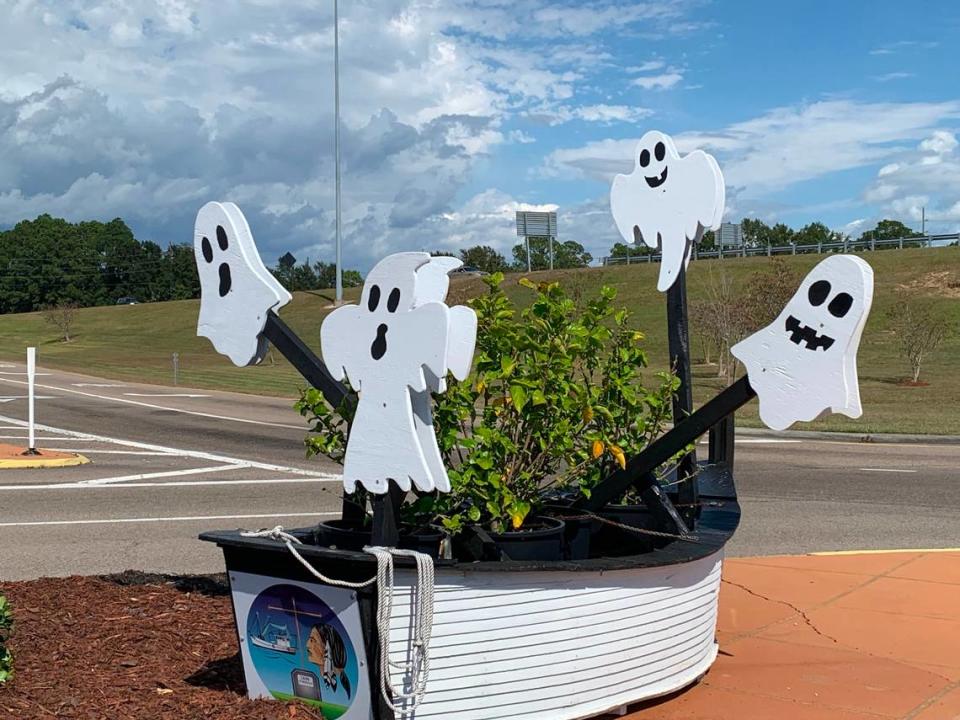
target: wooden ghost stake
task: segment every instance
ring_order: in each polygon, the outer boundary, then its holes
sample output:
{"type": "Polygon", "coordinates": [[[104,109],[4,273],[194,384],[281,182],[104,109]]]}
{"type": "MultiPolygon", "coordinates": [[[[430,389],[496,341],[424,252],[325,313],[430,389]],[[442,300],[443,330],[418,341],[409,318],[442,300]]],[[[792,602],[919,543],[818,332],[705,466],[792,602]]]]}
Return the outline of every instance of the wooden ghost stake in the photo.
{"type": "Polygon", "coordinates": [[[359,305],[346,305],[329,314],[321,328],[321,348],[325,363],[338,381],[347,376],[360,398],[347,445],[343,477],[345,491],[353,492],[358,482],[373,493],[386,494],[391,478],[403,490],[409,490],[412,484],[422,491],[449,490],[449,482],[436,445],[429,406],[429,391],[443,392],[446,374],[452,367],[458,377],[465,377],[471,364],[476,331],[476,317],[469,308],[449,308],[442,302],[446,294],[448,259],[431,258],[427,253],[412,252],[392,254],[378,263],[367,276],[359,305]]]}
{"type": "Polygon", "coordinates": [[[856,363],[860,339],[871,308],[873,292],[873,271],[869,264],[858,256],[836,254],[820,262],[805,278],[799,289],[773,323],[732,347],[732,354],[745,365],[751,385],[759,397],[761,420],[772,429],[783,430],[795,422],[813,420],[827,409],[856,419],[862,415],[856,363]]]}
{"type": "Polygon", "coordinates": [[[713,157],[698,149],[681,158],[669,136],[658,131],[649,131],[641,138],[636,151],[634,172],[629,175],[618,175],[614,178],[610,196],[612,213],[620,234],[627,243],[642,242],[653,250],[659,247],[662,257],[657,288],[663,292],[669,289],[689,262],[691,245],[700,241],[704,230],[720,228],[725,202],[725,186],[719,166],[713,157]]]}
{"type": "Polygon", "coordinates": [[[248,224],[239,208],[232,203],[209,202],[199,211],[195,227],[194,248],[201,288],[201,302],[197,334],[209,338],[218,352],[229,357],[236,366],[244,366],[259,363],[266,354],[268,342],[262,335],[270,310],[277,311],[291,300],[291,296],[263,265],[248,224]]]}

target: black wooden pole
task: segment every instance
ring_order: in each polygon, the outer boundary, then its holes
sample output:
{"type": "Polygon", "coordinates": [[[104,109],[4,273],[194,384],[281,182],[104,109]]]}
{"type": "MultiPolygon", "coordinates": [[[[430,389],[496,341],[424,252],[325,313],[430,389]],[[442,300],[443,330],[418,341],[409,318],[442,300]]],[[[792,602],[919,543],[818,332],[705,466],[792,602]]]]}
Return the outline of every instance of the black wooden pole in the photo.
{"type": "Polygon", "coordinates": [[[394,481],[388,480],[388,492],[381,495],[375,495],[371,502],[373,509],[373,520],[371,540],[371,545],[378,546],[395,547],[399,540],[399,511],[406,494],[394,481]]]}
{"type": "MultiPolygon", "coordinates": [[[[319,389],[329,404],[334,408],[339,408],[345,399],[349,405],[357,403],[356,396],[332,376],[323,362],[294,332],[278,315],[270,311],[262,334],[297,370],[311,386],[319,389]]],[[[345,495],[342,502],[342,520],[360,524],[365,516],[365,508],[358,503],[355,496],[345,495]]]]}
{"type": "Polygon", "coordinates": [[[591,492],[589,499],[581,498],[574,507],[595,511],[616,500],[631,486],[639,489],[657,482],[652,472],[757,395],[750,385],[749,379],[745,376],[721,392],[688,417],[652,443],[640,453],[627,461],[625,469],[617,471],[599,483],[591,492]]]}
{"type": "MultiPolygon", "coordinates": [[[[672,368],[680,382],[672,403],[674,425],[678,425],[693,412],[691,361],[689,334],[688,309],[685,268],[681,266],[677,278],[667,293],[667,314],[669,355],[672,368]]],[[[698,500],[697,483],[692,480],[696,467],[696,455],[693,450],[678,463],[677,474],[678,502],[681,514],[688,527],[692,529],[698,500]]]]}

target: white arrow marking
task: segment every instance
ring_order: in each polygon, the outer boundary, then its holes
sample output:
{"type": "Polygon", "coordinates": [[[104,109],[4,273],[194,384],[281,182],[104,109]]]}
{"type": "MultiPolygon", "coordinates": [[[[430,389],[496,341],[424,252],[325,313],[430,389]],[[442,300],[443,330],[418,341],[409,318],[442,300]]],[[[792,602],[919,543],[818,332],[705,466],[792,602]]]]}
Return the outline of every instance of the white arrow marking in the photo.
{"type": "Polygon", "coordinates": [[[72,385],[76,387],[124,387],[124,384],[108,383],[73,383],[72,385]]]}

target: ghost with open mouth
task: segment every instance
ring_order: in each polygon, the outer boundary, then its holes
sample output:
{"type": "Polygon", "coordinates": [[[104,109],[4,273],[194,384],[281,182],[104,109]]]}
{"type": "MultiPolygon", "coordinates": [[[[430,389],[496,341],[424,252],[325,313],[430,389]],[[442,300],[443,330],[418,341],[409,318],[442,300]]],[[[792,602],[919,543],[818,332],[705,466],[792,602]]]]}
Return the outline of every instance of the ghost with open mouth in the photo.
{"type": "Polygon", "coordinates": [[[449,308],[445,303],[447,261],[436,259],[436,266],[427,252],[404,252],[388,256],[375,265],[366,278],[359,305],[345,305],[332,312],[321,325],[321,348],[324,361],[337,381],[347,377],[359,397],[344,460],[343,481],[346,492],[354,492],[357,482],[376,494],[386,493],[391,479],[405,491],[413,485],[421,491],[449,490],[449,482],[437,448],[429,406],[429,392],[443,392],[448,369],[465,378],[471,365],[476,331],[476,317],[469,308],[449,308]]]}
{"type": "Polygon", "coordinates": [[[658,131],[648,131],[641,139],[637,147],[634,172],[629,175],[616,175],[611,190],[611,208],[618,230],[627,243],[642,242],[653,250],[659,248],[662,256],[657,290],[665,291],[673,285],[681,270],[689,263],[691,245],[700,241],[704,230],[719,228],[725,204],[725,186],[719,167],[713,157],[697,149],[681,158],[669,136],[658,131]]]}
{"type": "Polygon", "coordinates": [[[861,257],[849,255],[833,255],[820,262],[806,277],[798,290],[774,322],[734,346],[731,352],[746,368],[751,385],[758,394],[761,420],[772,429],[783,430],[795,422],[812,420],[828,409],[857,419],[862,413],[857,375],[856,358],[863,329],[871,308],[873,292],[873,270],[861,257]]]}

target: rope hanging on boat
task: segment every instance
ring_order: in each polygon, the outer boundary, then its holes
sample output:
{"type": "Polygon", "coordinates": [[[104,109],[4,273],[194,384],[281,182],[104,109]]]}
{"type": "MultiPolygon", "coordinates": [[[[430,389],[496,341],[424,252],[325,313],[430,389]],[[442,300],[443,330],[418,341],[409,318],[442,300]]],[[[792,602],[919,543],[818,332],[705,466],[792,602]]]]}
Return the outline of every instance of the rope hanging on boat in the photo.
{"type": "Polygon", "coordinates": [[[294,557],[315,577],[326,584],[342,588],[360,589],[377,583],[377,628],[380,650],[379,667],[380,691],[387,705],[398,715],[405,715],[413,712],[424,699],[429,672],[429,645],[432,634],[434,611],[434,564],[429,555],[415,551],[389,547],[367,546],[363,550],[377,559],[377,574],[367,581],[355,582],[333,579],[319,572],[297,550],[295,546],[304,544],[297,537],[285,531],[281,525],[270,529],[255,531],[240,531],[241,536],[252,538],[267,538],[283,542],[294,557]],[[389,660],[390,620],[392,615],[394,580],[394,556],[414,557],[417,569],[415,593],[411,603],[411,612],[414,638],[408,662],[398,663],[389,660]],[[407,692],[402,692],[392,685],[392,667],[402,671],[407,692]]]}
{"type": "Polygon", "coordinates": [[[413,712],[423,700],[429,675],[429,648],[433,623],[434,568],[431,556],[412,550],[367,546],[363,551],[376,556],[378,564],[377,578],[378,590],[377,624],[380,641],[380,692],[387,705],[398,715],[405,715],[413,712]],[[394,579],[393,560],[395,556],[414,557],[417,567],[417,582],[411,610],[414,638],[411,652],[406,663],[391,662],[389,658],[390,621],[392,613],[394,579]],[[392,685],[392,667],[402,671],[407,692],[402,692],[392,685]]]}

